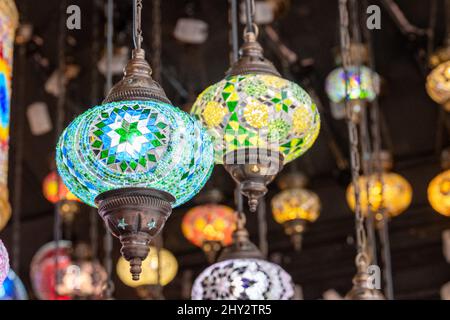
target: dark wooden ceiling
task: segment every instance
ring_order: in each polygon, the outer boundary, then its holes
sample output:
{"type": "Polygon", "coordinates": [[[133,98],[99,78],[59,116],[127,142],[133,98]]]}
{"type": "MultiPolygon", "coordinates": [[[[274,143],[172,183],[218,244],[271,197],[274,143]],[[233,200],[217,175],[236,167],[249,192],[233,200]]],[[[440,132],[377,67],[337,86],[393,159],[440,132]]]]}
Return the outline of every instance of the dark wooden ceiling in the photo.
{"type": "MultiPolygon", "coordinates": [[[[394,170],[409,180],[414,190],[413,202],[406,212],[392,221],[390,228],[395,296],[399,299],[439,299],[439,288],[450,279],[450,268],[443,258],[441,231],[450,228],[450,220],[434,212],[426,200],[426,185],[440,171],[437,141],[442,137],[444,146],[449,143],[439,120],[439,107],[428,98],[424,89],[424,74],[415,56],[426,47],[423,39],[412,39],[401,33],[386,11],[382,8],[382,29],[374,33],[374,43],[377,72],[385,79],[386,91],[380,100],[387,136],[384,147],[391,147],[395,162],[394,170]]],[[[313,59],[314,64],[309,73],[314,79],[313,84],[324,106],[322,118],[327,120],[330,127],[330,135],[322,131],[315,145],[304,157],[295,161],[295,165],[309,175],[311,189],[319,194],[322,204],[321,216],[305,234],[302,252],[294,252],[281,227],[272,220],[269,205],[267,213],[269,256],[278,260],[301,286],[305,299],[319,299],[325,290],[333,288],[343,295],[350,289],[352,277],[355,271],[353,262],[355,251],[353,244],[354,218],[345,201],[345,188],[348,182],[348,173],[339,171],[328,144],[330,137],[334,138],[346,157],[348,148],[345,123],[332,119],[323,86],[325,77],[335,66],[332,48],[337,45],[337,1],[325,0],[293,0],[290,10],[273,25],[284,42],[303,59],[313,59]]],[[[176,41],[172,34],[177,19],[185,14],[186,1],[164,0],[162,4],[162,28],[163,36],[162,61],[166,75],[162,83],[174,104],[181,105],[187,102],[171,84],[167,75],[174,74],[184,88],[190,88],[196,93],[208,84],[221,80],[228,64],[227,0],[214,1],[202,0],[195,1],[195,16],[209,23],[209,39],[202,46],[188,46],[176,41]]],[[[50,169],[56,136],[54,132],[34,137],[25,122],[23,170],[21,224],[20,276],[30,290],[29,267],[32,256],[43,244],[52,240],[53,206],[42,197],[41,182],[50,169]]],[[[24,74],[14,74],[14,87],[26,86],[23,105],[18,105],[16,96],[12,108],[22,108],[36,101],[44,101],[48,104],[52,118],[55,119],[56,99],[44,91],[43,84],[57,65],[57,45],[59,0],[46,0],[44,5],[36,1],[17,0],[24,20],[33,24],[35,34],[43,38],[43,46],[30,48],[24,74]],[[47,58],[50,64],[45,68],[38,66],[34,58],[37,54],[47,58]]],[[[102,9],[94,11],[91,0],[71,1],[80,6],[82,13],[82,29],[68,33],[76,42],[66,50],[69,59],[81,67],[80,75],[69,84],[66,111],[67,124],[75,115],[90,107],[91,95],[92,42],[99,40],[104,47],[104,38],[92,39],[92,12],[103,16],[102,9]]],[[[176,255],[180,266],[178,277],[164,289],[166,298],[182,298],[183,275],[197,275],[207,264],[202,252],[187,242],[181,234],[180,223],[185,210],[194,205],[192,201],[173,212],[164,230],[164,245],[176,255]]],[[[396,0],[399,6],[414,25],[425,29],[429,22],[430,0],[396,0]]],[[[116,43],[123,45],[130,43],[131,1],[116,1],[115,16],[116,43]]],[[[232,194],[233,184],[223,168],[217,167],[208,187],[217,186],[221,188],[229,205],[233,204],[232,194]]],[[[75,223],[74,239],[89,241],[89,209],[85,207],[75,223]]],[[[151,0],[144,2],[144,26],[145,48],[151,49],[151,0]]],[[[138,297],[133,289],[125,287],[114,275],[116,298],[130,299],[138,297]]],[[[441,43],[444,30],[443,1],[439,0],[435,46],[441,43]]],[[[11,191],[14,196],[15,142],[14,134],[12,140],[10,177],[11,191]]],[[[258,241],[256,215],[249,215],[249,227],[253,240],[258,241]]],[[[12,244],[12,228],[11,223],[0,235],[9,248],[12,244]]],[[[266,202],[279,190],[272,183],[266,202]]],[[[273,51],[267,49],[267,55],[280,65],[273,51]]],[[[115,240],[114,259],[119,255],[119,243],[115,240]]],[[[12,121],[18,121],[17,112],[13,111],[12,121]]],[[[99,102],[104,93],[98,92],[99,102]]],[[[368,1],[379,5],[381,1],[368,1]]],[[[100,222],[100,234],[104,232],[100,222]]]]}

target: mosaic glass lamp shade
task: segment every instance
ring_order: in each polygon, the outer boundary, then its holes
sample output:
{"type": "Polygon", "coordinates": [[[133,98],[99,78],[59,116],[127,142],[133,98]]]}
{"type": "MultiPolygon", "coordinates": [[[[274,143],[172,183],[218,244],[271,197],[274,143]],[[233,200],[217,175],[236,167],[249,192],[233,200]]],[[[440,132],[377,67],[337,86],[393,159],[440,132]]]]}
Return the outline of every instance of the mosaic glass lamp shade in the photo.
{"type": "Polygon", "coordinates": [[[289,300],[294,298],[294,288],[291,276],[279,266],[270,262],[260,259],[233,259],[219,262],[210,266],[199,275],[193,284],[192,295],[192,300],[289,300]]]}
{"type": "Polygon", "coordinates": [[[346,78],[343,68],[336,68],[326,77],[325,90],[330,100],[335,103],[340,103],[344,102],[346,95],[346,85],[348,90],[349,100],[362,100],[373,101],[379,92],[379,84],[380,80],[378,74],[377,74],[367,67],[363,66],[358,67],[354,66],[347,69],[347,85],[345,80],[346,78]]]}
{"type": "Polygon", "coordinates": [[[245,75],[231,75],[218,83],[211,86],[201,93],[193,106],[192,113],[203,122],[214,139],[216,163],[223,164],[226,153],[237,150],[248,148],[269,148],[282,154],[284,163],[287,163],[298,157],[308,150],[314,142],[318,134],[320,126],[320,118],[316,107],[309,96],[301,87],[294,83],[274,75],[247,74],[245,75]]]}
{"type": "Polygon", "coordinates": [[[121,254],[129,261],[134,280],[138,280],[142,262],[148,254],[150,241],[163,227],[174,206],[179,206],[190,199],[199,192],[210,176],[214,164],[212,140],[200,122],[172,105],[160,85],[151,78],[151,69],[145,58],[145,52],[141,49],[135,49],[125,69],[124,76],[111,90],[101,105],[91,108],[73,121],[65,130],[60,138],[57,149],[57,164],[59,173],[65,185],[82,201],[92,206],[98,206],[99,212],[111,233],[120,239],[122,246],[121,254]]]}
{"type": "Polygon", "coordinates": [[[273,197],[271,204],[272,204],[272,213],[276,222],[283,225],[287,235],[290,236],[295,248],[299,250],[301,246],[301,241],[302,235],[308,223],[314,222],[320,216],[320,200],[316,193],[303,188],[286,189],[273,197]]]}
{"type": "Polygon", "coordinates": [[[11,217],[11,208],[9,202],[8,190],[6,185],[4,185],[0,184],[0,231],[6,226],[8,222],[11,217]]]}
{"type": "Polygon", "coordinates": [[[434,177],[431,181],[428,186],[428,190],[427,191],[428,195],[428,199],[430,203],[434,210],[441,214],[445,216],[450,216],[450,170],[447,170],[434,177]]]}
{"type": "Polygon", "coordinates": [[[13,52],[15,32],[18,25],[18,14],[17,9],[13,0],[0,0],[0,231],[4,228],[11,215],[11,210],[9,202],[7,182],[8,178],[8,155],[10,110],[11,84],[13,57],[13,52]]]}
{"type": "Polygon", "coordinates": [[[24,286],[22,282],[18,276],[17,276],[13,270],[10,270],[6,278],[3,283],[0,287],[0,300],[28,300],[28,295],[24,286]]]}
{"type": "Polygon", "coordinates": [[[202,248],[208,256],[209,251],[213,254],[210,261],[214,259],[215,255],[223,246],[229,246],[232,242],[232,234],[236,227],[236,215],[234,210],[228,206],[216,204],[207,204],[194,207],[187,212],[183,219],[181,227],[184,235],[189,241],[198,247],[202,248]]]}
{"type": "Polygon", "coordinates": [[[295,290],[293,282],[289,274],[276,264],[264,260],[262,253],[255,244],[250,241],[248,232],[245,228],[245,223],[243,219],[238,219],[236,229],[233,233],[233,241],[231,245],[224,248],[221,253],[217,262],[206,269],[197,277],[193,284],[191,296],[193,300],[284,300],[293,299],[295,290]]]}
{"type": "Polygon", "coordinates": [[[71,297],[67,295],[60,295],[56,289],[55,273],[58,273],[59,281],[67,268],[72,265],[72,259],[70,254],[72,247],[71,241],[58,241],[58,247],[56,247],[55,242],[48,243],[40,248],[33,257],[31,264],[30,273],[31,282],[34,293],[39,300],[71,300],[71,297]],[[57,254],[57,265],[55,262],[55,257],[57,254]]]}
{"type": "Polygon", "coordinates": [[[6,278],[8,274],[9,270],[9,258],[8,253],[2,241],[0,239],[0,286],[6,278]]]}
{"type": "Polygon", "coordinates": [[[241,192],[249,198],[250,211],[256,211],[258,199],[267,192],[266,185],[271,182],[284,165],[305,153],[313,144],[318,135],[320,127],[320,117],[316,106],[307,93],[299,85],[282,78],[271,62],[264,58],[262,48],[256,40],[256,35],[250,32],[245,34],[239,60],[233,64],[224,79],[209,87],[200,94],[193,106],[191,113],[201,120],[214,140],[215,158],[216,163],[223,164],[232,177],[242,186],[241,192]]]}
{"type": "Polygon", "coordinates": [[[427,92],[431,99],[437,103],[442,105],[448,111],[450,111],[450,61],[440,64],[431,71],[427,77],[426,84],[426,88],[427,92]]]}
{"type": "Polygon", "coordinates": [[[151,247],[149,254],[142,264],[142,273],[140,278],[137,282],[133,280],[128,270],[128,263],[123,257],[119,258],[116,268],[117,275],[124,284],[131,287],[150,286],[158,285],[158,264],[161,260],[160,273],[160,277],[159,281],[162,286],[165,286],[171,282],[176,276],[178,269],[178,263],[174,255],[166,249],[162,248],[159,253],[159,255],[156,247],[151,247]]]}
{"type": "MultiPolygon", "coordinates": [[[[385,172],[383,175],[383,199],[381,193],[382,190],[380,181],[378,181],[377,177],[374,175],[369,178],[369,199],[367,193],[366,182],[367,180],[365,176],[361,176],[359,180],[360,195],[361,209],[363,214],[367,214],[369,201],[370,203],[371,209],[375,214],[375,218],[380,221],[383,217],[381,213],[379,213],[382,204],[389,217],[394,217],[404,212],[410,205],[412,198],[412,188],[408,181],[397,173],[385,172]]],[[[350,184],[347,189],[346,196],[349,207],[354,211],[355,206],[354,189],[352,184],[350,184]]]]}
{"type": "Polygon", "coordinates": [[[177,108],[165,103],[153,101],[123,101],[107,103],[90,109],[73,121],[63,133],[58,144],[57,155],[58,170],[64,182],[77,197],[91,206],[95,206],[95,198],[100,194],[110,190],[131,187],[149,188],[165,191],[175,198],[174,207],[186,202],[198,192],[207,180],[211,172],[213,161],[211,140],[199,123],[177,108]]]}

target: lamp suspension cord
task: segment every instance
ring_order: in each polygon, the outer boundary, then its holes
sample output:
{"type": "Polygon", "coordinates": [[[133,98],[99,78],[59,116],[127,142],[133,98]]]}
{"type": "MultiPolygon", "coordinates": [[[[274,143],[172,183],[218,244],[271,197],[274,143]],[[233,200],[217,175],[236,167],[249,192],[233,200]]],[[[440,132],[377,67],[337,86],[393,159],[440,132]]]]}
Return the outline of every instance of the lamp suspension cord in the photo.
{"type": "MultiPolygon", "coordinates": [[[[157,82],[161,82],[161,43],[162,45],[161,36],[162,38],[161,29],[161,4],[160,0],[153,0],[152,5],[152,68],[153,72],[152,73],[153,77],[157,82]]],[[[162,231],[155,240],[155,245],[157,253],[157,291],[158,299],[163,299],[162,291],[161,276],[162,272],[161,265],[162,250],[163,244],[163,236],[162,231]]],[[[141,19],[140,16],[140,11],[138,11],[139,19],[138,18],[139,24],[141,19]]],[[[142,2],[140,6],[142,10],[142,2]]],[[[139,27],[137,30],[141,29],[139,27]]]]}
{"type": "MultiPolygon", "coordinates": [[[[60,4],[59,34],[58,41],[58,84],[60,92],[57,100],[55,134],[57,141],[63,129],[65,118],[66,89],[65,82],[65,77],[66,63],[65,58],[66,24],[65,15],[66,17],[67,0],[62,0],[60,4]]],[[[60,276],[58,272],[59,244],[62,237],[61,222],[61,217],[59,213],[60,204],[59,202],[55,204],[54,213],[54,227],[53,234],[54,232],[55,254],[54,260],[55,268],[55,284],[54,288],[56,297],[58,294],[57,287],[60,282],[60,276]]],[[[57,188],[57,192],[59,195],[59,182],[57,188]]]]}
{"type": "MultiPolygon", "coordinates": [[[[106,42],[106,64],[107,68],[106,73],[106,92],[109,92],[112,86],[112,69],[113,47],[113,10],[114,4],[113,0],[108,0],[106,8],[107,23],[106,42]]],[[[114,290],[114,284],[112,280],[112,261],[113,239],[111,233],[106,230],[104,237],[104,265],[107,275],[107,283],[104,294],[106,299],[108,300],[112,299],[113,294],[114,290]]]]}
{"type": "MultiPolygon", "coordinates": [[[[97,11],[101,4],[101,0],[93,0],[93,8],[92,23],[93,27],[92,40],[92,53],[91,78],[92,82],[91,93],[91,105],[97,105],[98,100],[99,77],[96,63],[99,58],[99,16],[97,11]]],[[[98,260],[98,215],[95,208],[90,208],[90,235],[91,249],[93,254],[94,260],[98,260]]]]}
{"type": "Polygon", "coordinates": [[[135,49],[141,49],[143,37],[142,36],[142,29],[141,25],[142,17],[142,0],[133,0],[133,37],[134,45],[135,49]]]}
{"type": "Polygon", "coordinates": [[[445,20],[446,22],[444,46],[450,47],[450,0],[445,0],[445,20]]]}
{"type": "Polygon", "coordinates": [[[264,197],[263,197],[259,203],[257,211],[258,213],[258,226],[259,244],[259,248],[263,256],[267,258],[268,254],[268,249],[267,232],[268,228],[267,225],[266,204],[264,197]]]}
{"type": "MultiPolygon", "coordinates": [[[[388,300],[394,300],[394,294],[392,272],[390,252],[390,244],[388,228],[388,217],[384,205],[384,196],[385,186],[383,174],[383,168],[381,162],[381,150],[382,146],[380,108],[378,99],[376,96],[370,108],[371,132],[373,140],[373,156],[375,160],[373,163],[373,171],[375,172],[377,181],[380,183],[380,192],[381,198],[380,206],[383,217],[380,225],[378,226],[380,231],[381,252],[383,263],[383,271],[385,286],[385,295],[388,300]]],[[[375,63],[374,50],[372,40],[372,32],[367,28],[363,28],[368,47],[369,67],[373,73],[375,69],[375,63]]],[[[366,7],[368,6],[367,0],[362,4],[366,7]]]]}
{"type": "MultiPolygon", "coordinates": [[[[357,268],[367,267],[368,264],[366,234],[364,223],[364,217],[361,210],[360,201],[359,175],[360,165],[360,158],[358,146],[358,133],[356,125],[351,119],[349,104],[349,94],[348,81],[345,81],[345,93],[346,91],[345,107],[347,111],[347,122],[350,144],[350,153],[352,182],[354,187],[355,207],[356,250],[357,254],[355,261],[357,268]]],[[[340,34],[340,43],[342,55],[342,65],[345,77],[345,79],[348,79],[348,70],[352,64],[350,50],[349,18],[347,6],[347,0],[339,0],[340,34]]]]}
{"type": "Polygon", "coordinates": [[[238,59],[239,54],[238,41],[238,15],[237,0],[229,0],[229,5],[228,16],[230,28],[229,31],[229,39],[231,51],[230,52],[230,66],[234,64],[238,59]]]}
{"type": "MultiPolygon", "coordinates": [[[[430,3],[429,20],[429,24],[427,30],[427,59],[429,59],[432,54],[434,49],[435,31],[437,15],[437,0],[431,0],[430,3]]],[[[448,24],[448,20],[450,20],[450,13],[446,11],[446,18],[448,24]]],[[[447,31],[447,35],[446,39],[448,39],[450,34],[447,31]]],[[[447,42],[445,45],[449,46],[448,45],[447,42]]]]}
{"type": "Polygon", "coordinates": [[[162,45],[161,19],[161,0],[153,0],[152,17],[152,76],[156,82],[160,83],[162,79],[161,77],[162,65],[161,61],[162,45]]]}
{"type": "Polygon", "coordinates": [[[26,53],[26,49],[27,43],[24,41],[18,45],[19,53],[19,60],[20,74],[22,75],[22,79],[20,82],[18,95],[16,96],[16,106],[14,114],[15,115],[14,128],[15,137],[14,150],[15,157],[14,170],[14,183],[13,210],[13,222],[12,226],[13,230],[13,246],[12,250],[13,254],[12,266],[16,273],[20,275],[20,249],[21,241],[20,237],[21,229],[22,194],[23,160],[23,135],[24,128],[23,124],[25,119],[24,114],[25,107],[24,99],[26,92],[26,80],[26,67],[27,60],[26,53]]]}
{"type": "Polygon", "coordinates": [[[246,25],[246,29],[245,32],[251,33],[255,33],[257,32],[255,27],[254,20],[255,8],[255,4],[254,0],[244,0],[245,2],[246,25]]]}
{"type": "Polygon", "coordinates": [[[237,220],[236,227],[236,231],[245,227],[245,222],[244,205],[244,201],[243,196],[241,192],[241,187],[239,183],[238,182],[234,191],[234,195],[236,207],[236,214],[237,220]]]}

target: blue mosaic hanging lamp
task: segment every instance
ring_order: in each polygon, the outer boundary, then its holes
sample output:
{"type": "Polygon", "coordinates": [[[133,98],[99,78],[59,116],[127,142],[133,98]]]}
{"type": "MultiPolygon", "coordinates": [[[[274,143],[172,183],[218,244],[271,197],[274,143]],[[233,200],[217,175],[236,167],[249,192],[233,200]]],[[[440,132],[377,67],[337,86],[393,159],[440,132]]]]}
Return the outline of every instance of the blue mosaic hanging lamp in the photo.
{"type": "MultiPolygon", "coordinates": [[[[59,173],[66,186],[83,202],[97,207],[108,228],[122,243],[121,254],[130,263],[133,279],[138,281],[142,262],[148,255],[150,242],[163,227],[173,208],[182,204],[199,192],[210,176],[214,164],[212,140],[197,120],[172,105],[160,85],[152,79],[150,66],[145,59],[145,53],[140,44],[142,38],[139,34],[136,48],[132,51],[132,57],[126,66],[123,79],[113,87],[101,105],[91,108],[73,121],[62,134],[57,147],[57,164],[59,173]]],[[[137,14],[139,22],[142,5],[138,0],[140,10],[137,14]]]]}

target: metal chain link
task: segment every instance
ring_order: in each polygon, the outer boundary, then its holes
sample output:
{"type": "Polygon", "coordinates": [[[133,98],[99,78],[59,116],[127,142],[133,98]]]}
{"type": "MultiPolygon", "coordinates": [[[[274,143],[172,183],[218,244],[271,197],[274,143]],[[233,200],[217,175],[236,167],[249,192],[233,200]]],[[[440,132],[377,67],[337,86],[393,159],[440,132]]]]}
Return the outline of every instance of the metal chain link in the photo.
{"type": "MultiPolygon", "coordinates": [[[[358,147],[359,143],[357,126],[355,122],[351,121],[351,112],[349,104],[348,86],[348,82],[346,81],[345,89],[346,93],[345,106],[347,113],[347,122],[350,144],[350,151],[351,169],[352,181],[354,189],[355,203],[356,244],[357,254],[356,263],[359,264],[365,261],[367,262],[366,251],[367,246],[366,237],[366,232],[364,224],[364,217],[361,210],[360,199],[359,177],[360,175],[360,156],[358,147]]],[[[349,28],[349,15],[347,5],[347,0],[339,0],[340,32],[340,42],[342,55],[343,69],[346,80],[348,76],[348,69],[352,65],[349,28]]]]}
{"type": "Polygon", "coordinates": [[[133,0],[133,33],[134,45],[136,49],[141,49],[143,39],[142,34],[142,9],[143,5],[142,4],[142,0],[133,0]]]}
{"type": "MultiPolygon", "coordinates": [[[[369,106],[367,102],[361,99],[360,104],[360,110],[359,123],[362,167],[362,173],[365,178],[364,186],[366,198],[366,207],[360,210],[367,212],[365,224],[367,229],[367,254],[370,259],[371,263],[376,263],[376,240],[374,226],[373,198],[370,195],[371,185],[373,181],[372,176],[372,162],[371,141],[369,132],[368,115],[367,110],[369,106]]],[[[350,0],[350,7],[352,23],[352,37],[354,43],[358,45],[362,45],[362,39],[360,29],[360,19],[358,0],[350,0]]],[[[360,50],[355,50],[353,65],[356,65],[357,78],[361,80],[361,65],[363,61],[360,50]]]]}
{"type": "MultiPolygon", "coordinates": [[[[394,300],[394,298],[390,252],[390,245],[388,229],[387,212],[384,205],[384,192],[385,186],[383,174],[383,168],[381,158],[382,141],[380,124],[381,124],[379,103],[377,98],[375,98],[370,109],[371,131],[373,142],[373,161],[371,161],[373,173],[375,171],[376,182],[380,184],[380,197],[379,212],[382,216],[382,220],[379,225],[381,250],[382,254],[382,259],[384,267],[385,290],[386,296],[389,300],[394,300]]],[[[365,36],[368,44],[369,62],[370,69],[374,74],[375,66],[374,51],[372,45],[371,32],[367,29],[365,32],[365,36]]],[[[368,5],[367,0],[365,0],[364,5],[368,5]]]]}
{"type": "Polygon", "coordinates": [[[246,27],[244,33],[247,32],[256,32],[255,30],[256,25],[254,24],[255,6],[255,1],[253,0],[245,0],[245,4],[246,22],[246,27]]]}

